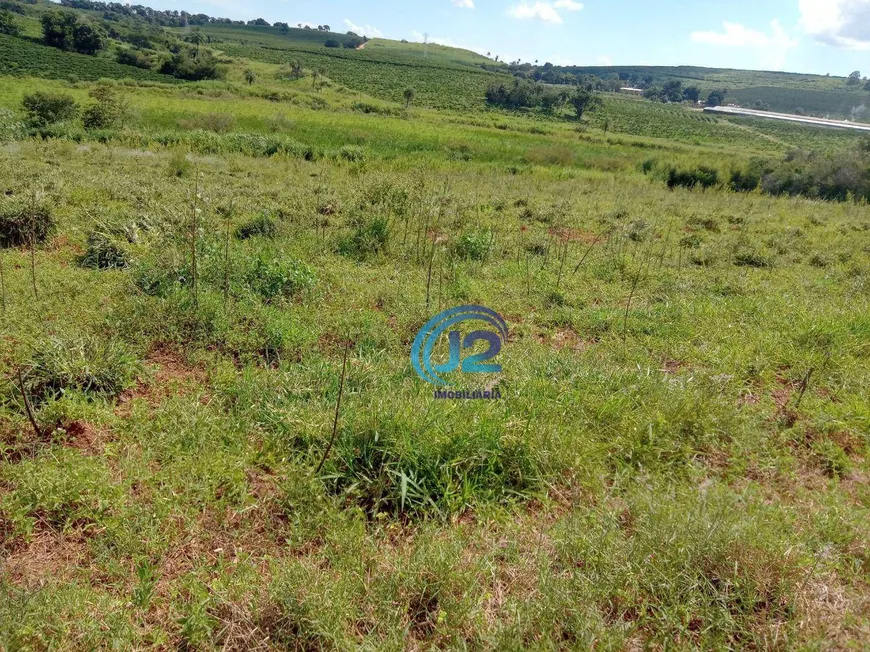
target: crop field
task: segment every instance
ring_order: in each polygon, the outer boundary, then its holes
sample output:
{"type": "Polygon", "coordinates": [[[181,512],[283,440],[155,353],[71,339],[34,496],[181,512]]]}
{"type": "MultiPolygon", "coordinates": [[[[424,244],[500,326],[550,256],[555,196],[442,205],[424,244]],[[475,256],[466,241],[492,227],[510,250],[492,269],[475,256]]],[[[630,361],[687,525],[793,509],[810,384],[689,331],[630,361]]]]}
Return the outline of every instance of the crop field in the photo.
{"type": "MultiPolygon", "coordinates": [[[[86,77],[68,52],[49,66],[0,76],[0,649],[399,650],[866,649],[870,640],[870,208],[860,186],[870,147],[858,134],[759,120],[735,121],[612,94],[583,116],[488,109],[482,101],[487,79],[510,77],[474,69],[476,55],[443,51],[417,66],[418,45],[373,41],[365,50],[322,53],[314,41],[287,45],[277,29],[232,28],[219,37],[222,79],[164,84],[111,71],[86,77]],[[507,322],[495,368],[471,374],[453,356],[454,335],[439,340],[431,360],[456,389],[498,393],[490,400],[443,399],[415,368],[417,339],[436,313],[461,306],[487,306],[507,322]],[[93,124],[99,110],[117,110],[114,120],[93,124]],[[292,57],[303,63],[296,79],[284,67],[292,57]],[[409,85],[417,91],[407,109],[401,92],[409,85]]],[[[0,36],[0,56],[22,60],[41,45],[0,36]]],[[[109,60],[84,56],[95,70],[109,60]]]]}
{"type": "Polygon", "coordinates": [[[404,89],[411,87],[415,89],[417,104],[431,108],[465,111],[481,110],[484,105],[485,90],[493,83],[510,81],[510,77],[481,70],[449,68],[437,66],[419,66],[408,62],[392,63],[364,58],[361,53],[355,51],[348,54],[323,54],[309,50],[268,49],[230,44],[220,44],[220,48],[226,55],[285,66],[289,61],[297,59],[308,69],[322,68],[329,78],[352,89],[359,89],[371,96],[393,102],[401,102],[404,89]]]}
{"type": "Polygon", "coordinates": [[[171,83],[177,81],[173,78],[133,66],[123,65],[108,59],[84,55],[72,52],[65,52],[27,40],[0,34],[0,68],[5,75],[32,76],[89,81],[96,81],[102,78],[117,79],[126,78],[143,81],[151,81],[171,83]]]}

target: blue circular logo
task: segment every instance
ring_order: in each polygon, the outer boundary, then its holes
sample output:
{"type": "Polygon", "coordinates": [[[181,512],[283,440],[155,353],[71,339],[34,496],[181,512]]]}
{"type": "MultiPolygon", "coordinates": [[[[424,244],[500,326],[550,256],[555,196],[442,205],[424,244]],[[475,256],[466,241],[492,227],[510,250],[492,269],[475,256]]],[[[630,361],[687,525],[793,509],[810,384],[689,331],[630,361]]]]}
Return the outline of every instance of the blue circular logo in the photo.
{"type": "Polygon", "coordinates": [[[464,373],[498,373],[503,369],[499,364],[485,364],[500,352],[503,342],[507,340],[508,330],[505,320],[496,312],[483,306],[469,305],[446,310],[433,317],[421,328],[414,340],[411,351],[411,360],[416,372],[424,381],[441,386],[449,385],[439,374],[445,374],[458,370],[464,373]],[[439,365],[433,364],[432,359],[433,350],[441,335],[447,331],[450,354],[447,362],[439,365]],[[472,331],[463,338],[460,331],[450,328],[464,321],[481,321],[490,325],[492,329],[472,331]],[[462,349],[470,349],[478,339],[490,343],[487,350],[462,359],[462,349]]]}

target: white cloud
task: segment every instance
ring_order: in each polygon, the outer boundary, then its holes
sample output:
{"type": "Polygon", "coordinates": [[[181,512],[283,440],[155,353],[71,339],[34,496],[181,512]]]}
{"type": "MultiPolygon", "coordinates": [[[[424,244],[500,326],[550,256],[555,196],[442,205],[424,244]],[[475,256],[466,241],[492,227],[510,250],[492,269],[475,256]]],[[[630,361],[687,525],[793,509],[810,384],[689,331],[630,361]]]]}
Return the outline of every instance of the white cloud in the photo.
{"type": "Polygon", "coordinates": [[[774,69],[782,69],[789,50],[797,46],[799,41],[790,37],[777,19],[770,23],[771,32],[767,33],[748,28],[741,24],[727,22],[723,23],[723,32],[705,31],[698,31],[691,34],[691,40],[696,43],[714,46],[735,47],[756,50],[759,54],[759,62],[762,67],[774,69]]]}
{"type": "Polygon", "coordinates": [[[518,19],[531,19],[538,20],[552,24],[561,24],[563,21],[561,17],[551,4],[544,2],[536,1],[533,5],[526,2],[522,2],[509,10],[509,14],[518,19]]]}
{"type": "Polygon", "coordinates": [[[344,18],[344,24],[348,30],[353,32],[361,36],[365,36],[369,38],[383,38],[383,33],[378,29],[369,25],[355,25],[350,19],[344,18]]]}
{"type": "Polygon", "coordinates": [[[554,5],[557,8],[563,8],[570,11],[581,11],[584,7],[583,3],[576,2],[573,0],[557,0],[554,5]]]}
{"type": "Polygon", "coordinates": [[[858,50],[870,50],[870,0],[799,0],[800,24],[806,32],[817,40],[828,45],[858,50]]]}
{"type": "Polygon", "coordinates": [[[602,55],[598,57],[598,61],[601,65],[606,66],[608,67],[613,66],[613,62],[611,58],[610,57],[605,55],[602,55]]]}
{"type": "Polygon", "coordinates": [[[463,8],[474,9],[474,4],[473,0],[451,0],[452,4],[458,7],[463,8]]]}

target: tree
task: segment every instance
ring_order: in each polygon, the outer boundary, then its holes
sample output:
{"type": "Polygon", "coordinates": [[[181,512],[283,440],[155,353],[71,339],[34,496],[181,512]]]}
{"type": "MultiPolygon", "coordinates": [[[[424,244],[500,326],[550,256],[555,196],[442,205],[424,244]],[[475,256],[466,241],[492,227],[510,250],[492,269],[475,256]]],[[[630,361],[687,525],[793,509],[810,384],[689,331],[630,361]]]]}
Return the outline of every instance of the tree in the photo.
{"type": "Polygon", "coordinates": [[[701,92],[699,88],[695,86],[688,86],[683,91],[683,98],[688,101],[695,103],[700,99],[701,92]]]}
{"type": "Polygon", "coordinates": [[[106,32],[101,26],[85,22],[80,22],[75,14],[63,11],[50,11],[43,14],[41,20],[44,42],[50,46],[66,50],[73,50],[83,54],[94,55],[108,46],[108,36],[106,32]]]}
{"type": "Polygon", "coordinates": [[[19,26],[12,13],[4,10],[0,12],[0,34],[5,34],[13,36],[17,36],[19,34],[20,30],[19,26]]]}
{"type": "Polygon", "coordinates": [[[249,68],[244,71],[244,79],[248,85],[253,85],[256,80],[256,75],[254,71],[249,68]]]}
{"type": "Polygon", "coordinates": [[[341,43],[338,40],[334,39],[327,39],[324,44],[326,48],[337,48],[341,47],[341,43]]]}
{"type": "Polygon", "coordinates": [[[861,75],[860,71],[853,71],[847,79],[847,85],[853,86],[859,84],[861,80],[861,75]]]}
{"type": "Polygon", "coordinates": [[[25,95],[22,100],[22,105],[27,114],[27,121],[29,125],[39,128],[59,122],[71,119],[78,113],[78,106],[73,97],[65,94],[48,93],[38,91],[25,95]]]}
{"type": "Polygon", "coordinates": [[[586,111],[592,111],[601,105],[601,100],[594,92],[581,88],[577,88],[569,98],[569,102],[574,108],[578,119],[580,119],[586,111]]]}
{"type": "Polygon", "coordinates": [[[194,45],[195,49],[195,57],[199,57],[200,47],[205,40],[203,33],[199,29],[193,30],[191,34],[187,37],[187,41],[194,45]]]}
{"type": "Polygon", "coordinates": [[[865,84],[864,89],[864,90],[870,92],[870,81],[869,81],[865,84]]]}
{"type": "Polygon", "coordinates": [[[62,49],[67,49],[71,47],[71,43],[72,31],[77,23],[77,19],[76,15],[70,12],[56,10],[47,12],[42,15],[41,21],[43,36],[43,40],[46,45],[62,49]]]}
{"type": "Polygon", "coordinates": [[[405,100],[405,109],[407,110],[411,102],[415,96],[415,92],[413,88],[407,87],[403,92],[403,96],[405,100]]]}
{"type": "Polygon", "coordinates": [[[681,102],[683,95],[682,82],[678,81],[671,81],[664,84],[662,91],[663,99],[668,102],[681,102]]]}
{"type": "Polygon", "coordinates": [[[93,55],[105,49],[108,45],[108,36],[104,29],[98,25],[87,23],[80,23],[74,28],[73,37],[73,46],[76,51],[82,54],[93,55]]]}
{"type": "Polygon", "coordinates": [[[710,107],[714,107],[722,105],[728,92],[725,90],[713,90],[709,95],[706,101],[706,105],[710,107]]]}

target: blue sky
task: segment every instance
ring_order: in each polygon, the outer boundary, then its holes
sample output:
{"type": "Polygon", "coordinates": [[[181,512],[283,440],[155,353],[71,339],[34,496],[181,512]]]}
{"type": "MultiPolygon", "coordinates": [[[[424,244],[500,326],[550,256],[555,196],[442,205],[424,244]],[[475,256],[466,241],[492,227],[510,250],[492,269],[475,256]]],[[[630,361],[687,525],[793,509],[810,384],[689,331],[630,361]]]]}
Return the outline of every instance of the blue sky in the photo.
{"type": "Polygon", "coordinates": [[[244,20],[263,17],[272,22],[327,24],[335,31],[356,31],[374,37],[421,40],[426,32],[432,41],[500,55],[502,59],[585,65],[695,65],[847,75],[855,69],[870,75],[870,0],[584,0],[419,0],[415,2],[363,0],[189,0],[172,2],[139,0],[158,8],[182,9],[244,20]]]}

